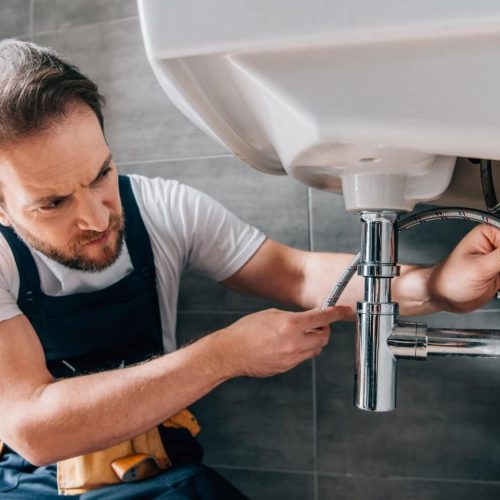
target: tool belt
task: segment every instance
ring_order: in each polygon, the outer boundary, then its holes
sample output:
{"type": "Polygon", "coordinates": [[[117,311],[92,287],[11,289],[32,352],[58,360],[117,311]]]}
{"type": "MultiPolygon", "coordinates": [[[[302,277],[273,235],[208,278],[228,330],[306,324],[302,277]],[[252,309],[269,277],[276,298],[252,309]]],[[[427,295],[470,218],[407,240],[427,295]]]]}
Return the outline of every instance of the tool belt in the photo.
{"type": "MultiPolygon", "coordinates": [[[[200,427],[194,416],[186,408],[161,424],[140,435],[106,449],[60,461],[57,464],[58,495],[79,495],[91,490],[115,484],[148,478],[172,466],[173,461],[166,451],[162,438],[163,431],[171,429],[186,429],[193,438],[199,433],[200,427]]],[[[0,455],[4,444],[0,440],[0,455]]]]}
{"type": "MultiPolygon", "coordinates": [[[[57,462],[57,471],[58,493],[62,495],[78,495],[90,490],[113,484],[144,479],[152,476],[172,466],[172,461],[165,448],[158,427],[154,427],[141,435],[106,449],[57,462]]],[[[187,429],[192,437],[196,436],[200,431],[200,427],[194,416],[186,409],[164,421],[161,425],[166,428],[187,429]]]]}

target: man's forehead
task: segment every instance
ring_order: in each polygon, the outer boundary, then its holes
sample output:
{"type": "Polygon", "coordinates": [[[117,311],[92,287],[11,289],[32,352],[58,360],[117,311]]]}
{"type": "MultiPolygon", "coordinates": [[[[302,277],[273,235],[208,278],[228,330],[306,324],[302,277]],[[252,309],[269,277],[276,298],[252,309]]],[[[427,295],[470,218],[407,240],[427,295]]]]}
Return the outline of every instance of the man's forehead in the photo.
{"type": "Polygon", "coordinates": [[[0,148],[0,181],[5,185],[21,187],[26,190],[44,194],[57,194],[61,189],[66,190],[77,183],[82,184],[90,183],[109,155],[109,151],[96,117],[88,113],[78,112],[66,117],[60,122],[36,135],[28,137],[13,144],[0,148]]]}
{"type": "Polygon", "coordinates": [[[33,162],[31,158],[25,158],[18,156],[5,161],[0,158],[0,179],[6,185],[21,187],[25,190],[37,194],[47,194],[56,193],[70,189],[74,189],[77,185],[89,185],[101,169],[111,158],[108,150],[100,152],[94,152],[78,157],[52,159],[48,158],[40,158],[40,161],[33,162]]]}

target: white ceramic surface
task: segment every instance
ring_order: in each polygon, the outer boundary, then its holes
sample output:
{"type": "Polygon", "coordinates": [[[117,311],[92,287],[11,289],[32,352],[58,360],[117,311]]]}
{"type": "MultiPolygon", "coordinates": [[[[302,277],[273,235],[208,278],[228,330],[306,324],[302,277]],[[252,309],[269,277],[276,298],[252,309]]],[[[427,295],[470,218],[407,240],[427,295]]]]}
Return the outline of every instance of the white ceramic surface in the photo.
{"type": "MultiPolygon", "coordinates": [[[[452,178],[456,157],[500,159],[500,2],[491,0],[422,0],[418,1],[374,0],[196,0],[183,1],[139,0],[140,19],[147,55],[160,84],[175,104],[194,122],[251,166],[270,174],[285,173],[315,188],[343,193],[347,209],[382,208],[411,209],[416,202],[438,199],[445,192],[452,178]]],[[[472,205],[476,203],[465,194],[452,193],[472,205]]]]}

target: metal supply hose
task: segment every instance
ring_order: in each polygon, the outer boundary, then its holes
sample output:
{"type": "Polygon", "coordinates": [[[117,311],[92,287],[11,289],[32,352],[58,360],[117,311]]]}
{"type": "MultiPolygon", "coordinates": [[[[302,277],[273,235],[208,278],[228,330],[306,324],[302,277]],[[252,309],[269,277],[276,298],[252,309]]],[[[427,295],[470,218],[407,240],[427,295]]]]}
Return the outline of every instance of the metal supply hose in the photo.
{"type": "MultiPolygon", "coordinates": [[[[500,217],[480,210],[465,208],[444,208],[442,209],[433,209],[423,212],[405,217],[396,223],[396,231],[402,232],[418,225],[437,220],[450,220],[455,219],[466,220],[490,225],[500,230],[500,217]]],[[[342,274],[328,297],[323,304],[322,309],[336,305],[343,291],[356,271],[361,256],[359,252],[352,260],[342,274]]]]}
{"type": "Polygon", "coordinates": [[[492,169],[492,164],[491,160],[482,159],[478,162],[480,162],[480,172],[483,195],[487,209],[491,212],[495,213],[499,213],[500,209],[500,205],[497,199],[493,180],[492,169]]]}

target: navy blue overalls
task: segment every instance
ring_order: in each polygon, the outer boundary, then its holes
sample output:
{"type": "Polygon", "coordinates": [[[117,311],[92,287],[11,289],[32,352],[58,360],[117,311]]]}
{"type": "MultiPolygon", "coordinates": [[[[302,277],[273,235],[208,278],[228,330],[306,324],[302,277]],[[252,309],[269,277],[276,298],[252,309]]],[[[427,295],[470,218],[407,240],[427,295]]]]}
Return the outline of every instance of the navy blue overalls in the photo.
{"type": "MultiPolygon", "coordinates": [[[[134,270],[115,284],[99,291],[58,297],[48,296],[41,291],[39,275],[31,253],[11,228],[0,226],[1,231],[13,252],[20,277],[18,304],[33,326],[42,343],[48,368],[55,378],[66,377],[125,366],[142,361],[162,352],[162,332],[156,286],[154,259],[149,238],[134,197],[128,176],[119,176],[120,194],[126,222],[125,237],[134,270]]],[[[131,483],[123,483],[87,492],[76,497],[83,499],[160,499],[240,499],[245,497],[213,470],[201,464],[202,448],[186,429],[173,429],[160,426],[159,429],[167,452],[174,465],[169,469],[151,478],[131,483]]],[[[37,468],[9,448],[0,459],[0,499],[52,499],[57,496],[56,464],[37,468]]]]}

